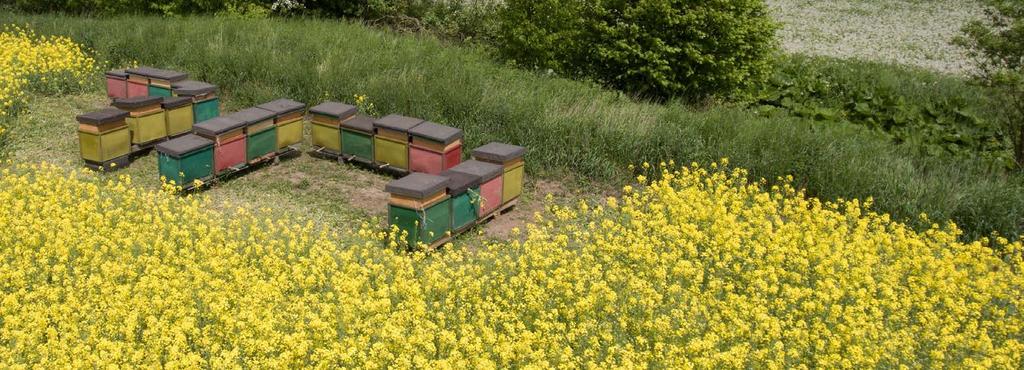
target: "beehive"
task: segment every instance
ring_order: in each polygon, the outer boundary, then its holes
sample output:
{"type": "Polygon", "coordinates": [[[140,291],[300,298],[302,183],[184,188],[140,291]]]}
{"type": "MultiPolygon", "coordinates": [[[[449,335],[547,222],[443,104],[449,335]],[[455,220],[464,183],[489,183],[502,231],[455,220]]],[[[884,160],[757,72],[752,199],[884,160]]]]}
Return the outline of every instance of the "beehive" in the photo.
{"type": "Polygon", "coordinates": [[[409,149],[409,171],[438,174],[460,163],[462,150],[462,141],[463,131],[459,129],[430,122],[423,122],[408,131],[411,138],[409,149]]]}
{"type": "Polygon", "coordinates": [[[430,245],[449,235],[451,219],[451,212],[449,198],[446,192],[447,178],[435,175],[419,173],[414,173],[399,179],[393,180],[386,185],[385,190],[390,193],[388,217],[390,225],[397,226],[399,230],[408,233],[406,240],[409,247],[413,247],[419,242],[430,245]]]}
{"type": "Polygon", "coordinates": [[[188,80],[177,82],[172,84],[172,93],[176,96],[183,96],[192,98],[193,102],[193,117],[194,123],[202,122],[220,115],[219,99],[216,95],[217,86],[200,81],[188,80]]]}
{"type": "Polygon", "coordinates": [[[192,130],[198,135],[214,141],[214,173],[218,174],[226,170],[246,163],[246,136],[244,131],[245,123],[236,119],[228,117],[217,117],[195,124],[192,130]]]}
{"type": "Polygon", "coordinates": [[[275,113],[274,123],[277,129],[276,138],[276,149],[280,150],[293,145],[301,143],[303,138],[303,121],[306,104],[288,99],[279,99],[256,106],[275,113]]]}
{"type": "Polygon", "coordinates": [[[478,211],[480,188],[480,177],[475,175],[446,170],[441,173],[442,176],[448,179],[447,190],[451,211],[451,229],[455,232],[461,232],[474,225],[479,216],[478,211]]]}
{"type": "Polygon", "coordinates": [[[491,142],[481,147],[474,149],[471,154],[473,158],[481,161],[503,165],[503,185],[502,202],[506,203],[518,198],[522,192],[524,173],[524,156],[527,148],[519,146],[495,142],[491,142]]]}
{"type": "Polygon", "coordinates": [[[421,119],[392,114],[374,121],[374,128],[375,132],[374,141],[374,161],[379,164],[405,170],[409,170],[409,130],[424,122],[421,119]]]}
{"type": "Polygon", "coordinates": [[[148,96],[149,92],[148,90],[149,82],[149,78],[140,72],[139,68],[126,69],[127,78],[126,85],[127,98],[148,96]]]}
{"type": "Polygon", "coordinates": [[[145,77],[147,81],[147,95],[152,96],[168,97],[172,96],[172,84],[183,81],[189,76],[185,73],[176,71],[146,67],[139,67],[126,70],[131,75],[135,75],[145,77]]]}
{"type": "Polygon", "coordinates": [[[167,129],[164,112],[161,106],[162,98],[155,96],[144,96],[142,97],[134,97],[114,100],[113,105],[118,108],[129,112],[129,116],[127,120],[131,133],[131,144],[145,145],[164,138],[167,136],[167,129]]]}
{"type": "Polygon", "coordinates": [[[369,163],[373,162],[374,155],[373,144],[373,118],[362,115],[358,115],[341,123],[341,128],[342,154],[350,156],[355,160],[365,163],[369,163]]]}
{"type": "Polygon", "coordinates": [[[479,192],[479,198],[477,206],[477,213],[479,218],[487,216],[499,208],[502,204],[503,180],[502,182],[503,167],[500,165],[474,160],[468,160],[453,167],[448,171],[466,174],[477,177],[480,183],[479,192]]]}
{"type": "Polygon", "coordinates": [[[157,145],[159,174],[167,181],[179,186],[189,186],[195,180],[202,180],[212,176],[214,168],[214,141],[192,134],[188,134],[162,143],[157,145]]]}
{"type": "Polygon", "coordinates": [[[246,144],[246,161],[252,162],[268,155],[272,153],[276,153],[277,135],[277,130],[273,121],[275,116],[274,112],[256,107],[252,107],[230,114],[228,117],[241,121],[245,124],[246,144]]]}
{"type": "Polygon", "coordinates": [[[122,98],[128,98],[127,85],[128,74],[123,70],[112,70],[105,73],[107,96],[113,99],[122,98]]]}
{"type": "Polygon", "coordinates": [[[76,117],[79,124],[78,130],[80,145],[80,153],[83,160],[97,164],[107,162],[122,157],[127,157],[130,150],[130,132],[126,120],[129,113],[116,108],[107,108],[102,110],[85,113],[76,117]]]}
{"type": "Polygon", "coordinates": [[[320,104],[309,109],[310,116],[310,120],[312,124],[312,142],[315,147],[319,147],[332,153],[340,154],[342,149],[340,128],[341,122],[351,118],[357,113],[357,108],[351,105],[335,102],[328,101],[320,104]]]}
{"type": "Polygon", "coordinates": [[[168,137],[176,137],[191,132],[194,121],[192,107],[192,102],[191,98],[185,97],[164,97],[161,105],[165,113],[165,124],[168,137]]]}

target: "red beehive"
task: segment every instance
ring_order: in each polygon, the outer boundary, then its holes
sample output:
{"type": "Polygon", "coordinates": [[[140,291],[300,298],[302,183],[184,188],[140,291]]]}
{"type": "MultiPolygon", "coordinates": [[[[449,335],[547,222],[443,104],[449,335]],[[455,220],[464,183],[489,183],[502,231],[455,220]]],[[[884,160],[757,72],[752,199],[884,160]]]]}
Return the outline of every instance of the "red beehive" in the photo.
{"type": "Polygon", "coordinates": [[[457,165],[451,168],[450,171],[475,176],[480,179],[480,200],[478,216],[482,218],[490,214],[499,208],[502,204],[503,178],[502,180],[503,167],[500,165],[474,160],[468,160],[457,165]]]}
{"type": "Polygon", "coordinates": [[[214,173],[219,173],[229,168],[246,163],[246,136],[244,132],[245,122],[226,116],[220,116],[195,124],[193,128],[196,134],[214,141],[214,173]]]}
{"type": "Polygon", "coordinates": [[[106,79],[106,88],[108,97],[116,99],[117,98],[127,98],[127,73],[123,70],[112,70],[105,73],[106,79]]]}
{"type": "Polygon", "coordinates": [[[126,84],[126,94],[128,98],[137,97],[149,96],[149,78],[140,72],[138,67],[134,69],[126,70],[127,77],[126,84]]]}
{"type": "Polygon", "coordinates": [[[460,163],[461,159],[463,131],[459,129],[430,122],[424,122],[408,130],[412,139],[409,150],[410,170],[414,172],[422,172],[436,175],[460,163]]]}

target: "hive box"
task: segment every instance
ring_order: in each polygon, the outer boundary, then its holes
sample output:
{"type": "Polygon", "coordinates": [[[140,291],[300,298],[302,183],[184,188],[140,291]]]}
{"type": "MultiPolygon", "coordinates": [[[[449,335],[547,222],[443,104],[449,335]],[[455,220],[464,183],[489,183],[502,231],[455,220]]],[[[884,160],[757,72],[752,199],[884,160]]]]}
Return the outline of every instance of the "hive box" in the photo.
{"type": "Polygon", "coordinates": [[[163,139],[167,136],[167,128],[165,118],[164,111],[161,105],[162,101],[162,97],[152,96],[141,96],[114,100],[113,105],[118,108],[129,112],[129,116],[127,120],[131,133],[131,144],[145,145],[163,139]]]}
{"type": "Polygon", "coordinates": [[[480,177],[478,176],[448,170],[441,173],[442,176],[448,179],[447,190],[451,211],[451,227],[452,231],[457,233],[462,232],[474,225],[479,216],[478,211],[480,188],[480,177]]]}
{"type": "Polygon", "coordinates": [[[187,97],[164,97],[161,105],[164,110],[167,135],[170,137],[177,137],[191,132],[194,122],[194,118],[192,108],[192,100],[187,97]]]}
{"type": "Polygon", "coordinates": [[[253,163],[273,153],[276,153],[277,135],[277,130],[273,121],[275,116],[274,112],[256,107],[252,107],[234,113],[228,116],[244,123],[245,127],[244,131],[246,135],[246,162],[253,163]]]}
{"type": "Polygon", "coordinates": [[[392,114],[374,121],[375,136],[374,137],[374,162],[383,165],[387,165],[394,168],[405,170],[409,170],[409,130],[424,122],[421,119],[392,114]]]}
{"type": "Polygon", "coordinates": [[[274,122],[277,130],[276,137],[276,149],[279,151],[287,147],[301,143],[303,136],[303,118],[305,114],[306,104],[288,99],[279,99],[256,106],[275,113],[274,122]]]}
{"type": "Polygon", "coordinates": [[[115,108],[107,108],[102,110],[86,113],[76,117],[79,124],[78,132],[79,136],[81,158],[94,167],[106,167],[110,163],[117,163],[123,167],[126,163],[130,149],[130,132],[126,120],[130,113],[115,108]]]}
{"type": "Polygon", "coordinates": [[[501,165],[473,160],[469,160],[452,167],[449,171],[475,176],[478,180],[480,184],[479,189],[479,197],[477,207],[477,213],[479,219],[487,216],[498,209],[503,204],[502,199],[503,182],[502,179],[503,169],[501,165]]]}
{"type": "Polygon", "coordinates": [[[111,99],[128,98],[127,85],[128,74],[123,70],[112,70],[105,73],[107,94],[111,99]]]}
{"type": "Polygon", "coordinates": [[[356,114],[357,110],[355,106],[329,101],[320,104],[309,109],[310,117],[312,124],[312,139],[314,147],[319,147],[333,154],[340,154],[342,146],[340,128],[341,122],[350,119],[356,114]]]}
{"type": "Polygon", "coordinates": [[[474,159],[481,161],[503,165],[503,185],[502,202],[507,203],[519,197],[522,192],[524,173],[524,162],[523,157],[526,151],[524,147],[495,142],[492,142],[481,147],[474,149],[471,154],[474,159]]]}
{"type": "Polygon", "coordinates": [[[374,133],[373,122],[373,118],[363,115],[358,115],[341,123],[341,151],[343,155],[349,156],[350,160],[354,160],[368,164],[373,162],[374,154],[373,137],[374,133]]]}
{"type": "Polygon", "coordinates": [[[423,122],[409,130],[411,141],[409,149],[409,171],[438,174],[460,163],[462,152],[462,141],[463,131],[459,129],[430,122],[423,122]]]}
{"type": "Polygon", "coordinates": [[[183,96],[192,98],[193,102],[193,117],[194,123],[202,122],[220,115],[219,99],[216,95],[217,86],[211,84],[199,81],[189,80],[178,82],[172,84],[172,93],[176,96],[183,96]]]}
{"type": "Polygon", "coordinates": [[[435,175],[419,173],[414,173],[399,179],[393,180],[386,185],[385,190],[390,193],[388,217],[390,225],[397,226],[399,230],[407,233],[406,242],[410,248],[421,242],[428,245],[432,245],[449,235],[451,218],[451,212],[448,195],[446,193],[447,178],[435,175]]]}
{"type": "Polygon", "coordinates": [[[148,96],[149,92],[148,88],[149,84],[149,78],[143,75],[138,73],[137,69],[129,69],[125,71],[127,75],[126,86],[126,92],[127,98],[148,96]]]}
{"type": "Polygon", "coordinates": [[[176,71],[146,67],[139,67],[126,70],[131,75],[138,75],[147,79],[147,95],[152,96],[168,97],[172,96],[172,84],[183,81],[189,76],[185,73],[176,71]]]}
{"type": "Polygon", "coordinates": [[[236,119],[228,117],[217,117],[195,124],[192,130],[198,135],[214,141],[214,173],[219,174],[232,167],[238,166],[246,163],[246,146],[245,123],[236,119]]]}
{"type": "Polygon", "coordinates": [[[192,184],[194,180],[203,180],[213,175],[214,161],[214,141],[192,134],[188,134],[162,143],[157,145],[159,174],[168,182],[172,182],[176,185],[186,187],[192,184]]]}

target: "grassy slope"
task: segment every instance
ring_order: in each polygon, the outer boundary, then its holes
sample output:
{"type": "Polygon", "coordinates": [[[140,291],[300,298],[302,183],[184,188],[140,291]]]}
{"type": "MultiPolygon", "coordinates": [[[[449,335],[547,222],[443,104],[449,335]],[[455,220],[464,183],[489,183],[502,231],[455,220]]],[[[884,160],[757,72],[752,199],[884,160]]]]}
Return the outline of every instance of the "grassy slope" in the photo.
{"type": "Polygon", "coordinates": [[[540,76],[495,65],[482,53],[467,48],[445,47],[432,38],[402,36],[337,21],[281,20],[235,20],[201,17],[161,20],[143,17],[103,19],[2,14],[0,22],[29,23],[40,32],[66,34],[96,50],[100,58],[119,66],[131,61],[189,71],[196,78],[221,84],[234,109],[283,95],[312,103],[326,99],[351,100],[352,94],[367,94],[381,111],[417,116],[466,129],[469,148],[495,139],[529,146],[528,169],[532,175],[559,175],[570,171],[585,179],[622,180],[626,165],[645,160],[708,161],[727,156],[738,166],[750,169],[752,176],[770,178],[792,174],[811,194],[826,199],[874,196],[877,208],[912,221],[923,211],[937,220],[952,218],[974,235],[996,230],[1009,234],[1019,234],[1024,213],[1024,189],[1019,178],[1004,178],[980,171],[970,163],[918,159],[900,152],[874,134],[848,125],[820,125],[785,118],[761,119],[741,110],[724,107],[699,112],[685,106],[643,104],[586,84],[540,76]]]}

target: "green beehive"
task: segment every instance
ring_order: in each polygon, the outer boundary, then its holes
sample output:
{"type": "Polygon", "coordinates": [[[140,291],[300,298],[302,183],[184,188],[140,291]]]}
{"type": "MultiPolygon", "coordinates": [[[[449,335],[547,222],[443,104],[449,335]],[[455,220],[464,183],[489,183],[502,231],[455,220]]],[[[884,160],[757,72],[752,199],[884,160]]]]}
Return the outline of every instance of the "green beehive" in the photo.
{"type": "Polygon", "coordinates": [[[128,155],[130,150],[130,133],[126,120],[129,113],[116,108],[109,108],[92,112],[77,116],[81,157],[86,161],[98,164],[128,155]]]}
{"type": "Polygon", "coordinates": [[[385,190],[390,193],[388,217],[390,225],[397,226],[399,230],[407,233],[406,243],[411,248],[419,243],[423,243],[431,246],[447,238],[451,229],[451,208],[446,190],[448,179],[440,176],[420,173],[414,173],[400,179],[394,180],[387,184],[385,190]]]}
{"type": "Polygon", "coordinates": [[[172,91],[175,96],[183,96],[192,98],[193,102],[193,117],[194,123],[199,123],[219,116],[220,112],[219,99],[216,95],[217,86],[200,81],[188,80],[177,82],[172,84],[172,91]]]}
{"type": "Polygon", "coordinates": [[[127,73],[143,76],[148,79],[147,96],[172,97],[172,84],[183,81],[189,76],[185,73],[176,71],[146,67],[138,67],[136,68],[128,69],[127,73]]]}
{"type": "Polygon", "coordinates": [[[274,123],[277,130],[276,134],[277,138],[276,146],[279,151],[293,145],[301,143],[303,138],[303,117],[305,113],[306,104],[288,99],[278,99],[270,102],[258,105],[258,107],[275,113],[274,123]]]}
{"type": "Polygon", "coordinates": [[[352,158],[365,163],[369,163],[373,161],[373,118],[362,115],[357,116],[341,123],[341,129],[342,154],[354,157],[352,158]]]}
{"type": "Polygon", "coordinates": [[[248,162],[252,162],[255,160],[276,152],[277,146],[277,130],[273,120],[275,116],[274,112],[260,108],[255,107],[242,110],[229,115],[232,118],[245,123],[245,132],[247,136],[246,147],[246,157],[248,162]]]}
{"type": "Polygon", "coordinates": [[[451,228],[453,232],[462,232],[474,225],[478,217],[478,210],[481,177],[474,175],[448,170],[441,173],[441,176],[448,178],[447,193],[450,198],[451,212],[451,228]]]}
{"type": "Polygon", "coordinates": [[[214,141],[192,134],[188,134],[162,143],[157,145],[159,174],[168,181],[180,186],[189,186],[196,180],[203,180],[213,175],[214,163],[214,141]]]}
{"type": "Polygon", "coordinates": [[[504,170],[503,177],[503,182],[502,203],[504,204],[516,199],[521,195],[522,191],[524,175],[524,167],[525,163],[523,158],[526,152],[526,148],[519,146],[495,142],[492,142],[475,149],[471,153],[472,157],[480,161],[503,165],[504,170]]]}
{"type": "Polygon", "coordinates": [[[358,109],[354,106],[341,103],[328,101],[320,104],[309,109],[310,117],[312,124],[312,142],[315,147],[319,147],[335,154],[340,154],[342,150],[342,145],[340,127],[342,122],[351,118],[356,114],[358,109]]]}

